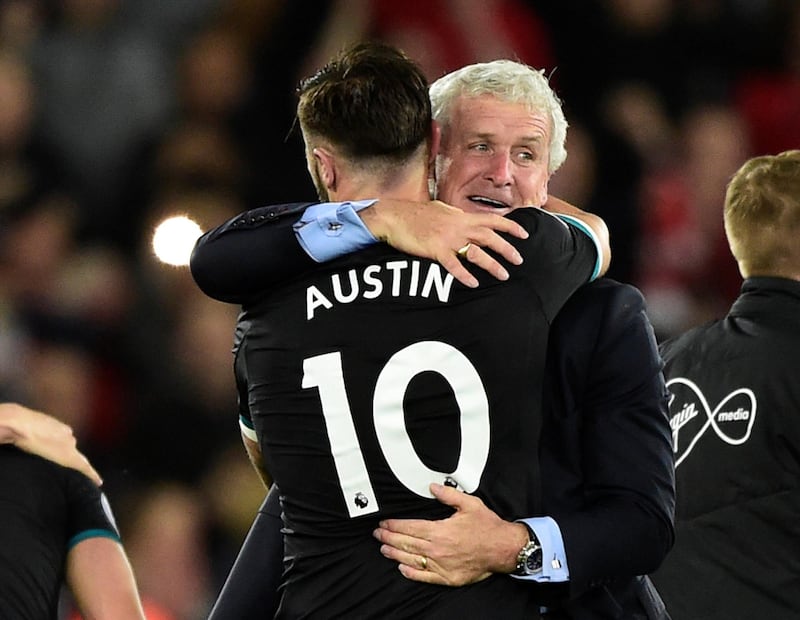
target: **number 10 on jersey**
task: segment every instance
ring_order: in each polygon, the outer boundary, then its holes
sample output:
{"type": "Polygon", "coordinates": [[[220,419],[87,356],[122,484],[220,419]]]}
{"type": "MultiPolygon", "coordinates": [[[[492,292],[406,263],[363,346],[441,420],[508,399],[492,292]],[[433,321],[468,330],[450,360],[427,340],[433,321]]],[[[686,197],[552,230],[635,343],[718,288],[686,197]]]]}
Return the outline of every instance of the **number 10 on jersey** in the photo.
{"type": "MultiPolygon", "coordinates": [[[[373,422],[380,447],[393,473],[401,484],[419,496],[431,498],[429,483],[453,479],[465,491],[471,493],[477,489],[488,458],[490,441],[489,407],[485,389],[476,369],[465,355],[450,345],[436,341],[424,341],[407,346],[393,355],[379,373],[373,396],[373,422]],[[452,472],[441,472],[430,469],[419,459],[405,425],[404,396],[410,382],[418,374],[431,371],[438,373],[449,383],[459,408],[459,420],[462,439],[456,469],[452,472]]],[[[340,351],[305,359],[302,388],[318,388],[324,418],[341,491],[350,516],[356,517],[377,512],[380,508],[359,443],[347,396],[340,351]]]]}

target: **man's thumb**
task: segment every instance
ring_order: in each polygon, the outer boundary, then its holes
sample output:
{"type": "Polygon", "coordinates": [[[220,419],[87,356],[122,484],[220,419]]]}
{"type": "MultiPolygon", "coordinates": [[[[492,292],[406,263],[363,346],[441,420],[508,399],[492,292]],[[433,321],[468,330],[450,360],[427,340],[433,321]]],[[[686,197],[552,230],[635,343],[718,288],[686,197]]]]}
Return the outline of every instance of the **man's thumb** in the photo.
{"type": "Polygon", "coordinates": [[[431,492],[437,500],[447,505],[457,509],[461,507],[468,495],[461,491],[450,486],[436,483],[431,483],[430,488],[431,492]]]}

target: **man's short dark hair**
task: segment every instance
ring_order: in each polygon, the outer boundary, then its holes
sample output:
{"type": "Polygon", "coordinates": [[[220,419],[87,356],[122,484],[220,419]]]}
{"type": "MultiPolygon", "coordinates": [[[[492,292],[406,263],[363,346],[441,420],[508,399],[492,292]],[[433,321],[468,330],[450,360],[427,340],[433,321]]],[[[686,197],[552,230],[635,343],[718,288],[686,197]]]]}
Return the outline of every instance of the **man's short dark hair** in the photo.
{"type": "Polygon", "coordinates": [[[369,42],[358,44],[342,52],[317,73],[301,82],[299,89],[298,119],[305,134],[319,136],[328,140],[342,150],[343,155],[353,159],[386,158],[402,161],[410,157],[430,137],[431,123],[431,109],[427,80],[420,68],[400,50],[382,43],[369,42]]]}

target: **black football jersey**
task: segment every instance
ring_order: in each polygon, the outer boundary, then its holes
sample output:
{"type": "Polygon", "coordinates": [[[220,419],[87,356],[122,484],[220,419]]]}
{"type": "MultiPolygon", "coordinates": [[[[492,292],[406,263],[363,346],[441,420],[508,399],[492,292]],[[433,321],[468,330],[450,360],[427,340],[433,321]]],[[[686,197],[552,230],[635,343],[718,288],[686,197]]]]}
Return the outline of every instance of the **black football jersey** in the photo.
{"type": "Polygon", "coordinates": [[[244,307],[237,327],[236,370],[242,416],[255,428],[267,468],[282,491],[287,563],[281,613],[288,618],[318,613],[320,617],[404,617],[421,614],[426,617],[487,609],[488,617],[529,617],[528,590],[502,575],[458,591],[404,580],[395,563],[382,557],[370,532],[385,517],[444,518],[451,510],[433,499],[427,487],[434,481],[477,495],[506,520],[531,514],[536,510],[536,450],[540,420],[542,376],[549,324],[568,296],[591,276],[597,256],[592,239],[543,211],[525,208],[512,214],[532,233],[527,240],[515,240],[526,262],[510,269],[512,278],[505,284],[486,276],[477,290],[463,287],[434,262],[405,255],[382,245],[321,265],[308,276],[269,292],[263,298],[244,307]]]}

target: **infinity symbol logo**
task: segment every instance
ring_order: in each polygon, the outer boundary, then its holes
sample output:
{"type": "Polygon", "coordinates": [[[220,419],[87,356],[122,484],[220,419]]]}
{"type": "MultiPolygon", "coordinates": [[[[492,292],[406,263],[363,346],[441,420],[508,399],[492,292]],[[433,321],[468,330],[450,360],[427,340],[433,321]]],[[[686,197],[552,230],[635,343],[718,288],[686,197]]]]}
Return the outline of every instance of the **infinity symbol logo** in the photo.
{"type": "Polygon", "coordinates": [[[704,395],[697,385],[687,378],[678,377],[666,382],[671,394],[669,404],[671,415],[670,423],[673,437],[673,449],[676,456],[675,467],[679,466],[710,427],[717,437],[729,445],[741,445],[749,439],[755,419],[757,405],[754,393],[748,388],[737,389],[724,398],[712,411],[704,395]],[[692,438],[687,442],[687,435],[692,438]]]}

